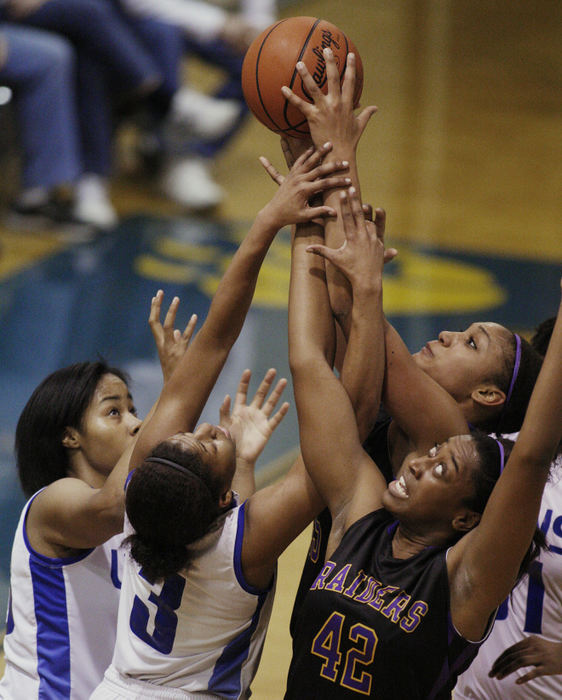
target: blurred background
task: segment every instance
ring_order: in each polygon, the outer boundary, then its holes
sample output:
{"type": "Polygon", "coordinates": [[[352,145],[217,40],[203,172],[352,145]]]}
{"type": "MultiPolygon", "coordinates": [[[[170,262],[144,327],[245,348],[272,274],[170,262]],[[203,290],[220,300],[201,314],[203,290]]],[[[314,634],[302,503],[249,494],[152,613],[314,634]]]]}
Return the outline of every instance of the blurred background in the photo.
{"type": "MultiPolygon", "coordinates": [[[[443,329],[459,330],[475,320],[495,320],[528,337],[539,322],[555,313],[559,302],[562,253],[560,190],[562,163],[561,128],[562,6],[559,2],[515,3],[505,0],[357,0],[351,4],[328,0],[205,3],[210,15],[163,14],[158,3],[106,0],[96,29],[87,39],[60,22],[44,0],[37,12],[8,14],[0,3],[0,204],[0,614],[5,618],[11,542],[23,501],[15,473],[13,442],[16,420],[33,389],[48,373],[64,365],[100,355],[129,372],[138,413],[145,415],[161,388],[160,370],[147,322],[150,299],[159,287],[165,290],[165,302],[180,296],[179,326],[194,312],[202,319],[232,253],[275,188],[257,160],[263,154],[283,169],[278,137],[245,113],[238,74],[247,41],[277,18],[306,14],[330,20],[351,37],[362,58],[365,75],[362,103],[380,107],[359,144],[359,164],[364,200],[387,210],[387,243],[399,249],[399,256],[385,271],[384,309],[413,352],[443,329]],[[69,66],[67,83],[51,88],[49,102],[26,103],[24,97],[39,81],[46,87],[48,58],[59,80],[69,66]],[[63,117],[49,111],[57,88],[65,93],[55,108],[69,107],[63,117]],[[31,81],[21,77],[33,68],[32,55],[43,71],[31,81]]],[[[286,312],[289,270],[289,230],[279,233],[263,267],[252,310],[202,418],[215,422],[223,395],[234,390],[242,369],[251,367],[256,381],[270,365],[288,377],[286,312]]],[[[287,622],[307,539],[305,533],[282,558],[274,614],[254,692],[258,699],[281,697],[290,651],[287,622]]],[[[294,405],[264,452],[257,479],[262,485],[286,470],[298,446],[294,405]]]]}

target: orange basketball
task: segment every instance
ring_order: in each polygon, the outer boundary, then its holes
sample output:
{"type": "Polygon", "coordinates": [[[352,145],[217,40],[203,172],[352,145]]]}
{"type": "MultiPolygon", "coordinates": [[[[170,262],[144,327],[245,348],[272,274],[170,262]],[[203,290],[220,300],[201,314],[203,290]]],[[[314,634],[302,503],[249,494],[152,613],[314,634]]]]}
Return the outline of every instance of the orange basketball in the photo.
{"type": "Polygon", "coordinates": [[[309,132],[308,124],[302,113],[288,102],[280,91],[283,85],[290,87],[296,95],[311,102],[296,69],[296,62],[303,61],[316,83],[323,91],[327,91],[325,60],[322,53],[324,48],[332,48],[340,74],[340,83],[345,74],[347,54],[351,52],[356,55],[356,79],[354,105],[358,105],[363,85],[363,68],[361,59],[354,45],[339,28],[325,20],[312,17],[298,16],[278,21],[263,31],[251,44],[244,59],[242,70],[242,87],[247,104],[257,119],[274,132],[295,137],[305,137],[309,132]]]}

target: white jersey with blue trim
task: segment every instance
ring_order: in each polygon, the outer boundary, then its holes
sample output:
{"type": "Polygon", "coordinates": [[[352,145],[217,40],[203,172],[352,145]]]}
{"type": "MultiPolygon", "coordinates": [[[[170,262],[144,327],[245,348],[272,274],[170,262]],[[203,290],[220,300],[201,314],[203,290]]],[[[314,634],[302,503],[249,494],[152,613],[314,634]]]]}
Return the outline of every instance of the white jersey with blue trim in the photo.
{"type": "MultiPolygon", "coordinates": [[[[214,529],[190,547],[192,557],[186,570],[153,585],[143,575],[137,564],[130,558],[126,560],[121,594],[116,645],[112,663],[103,682],[91,698],[132,697],[192,697],[214,697],[236,699],[249,697],[249,687],[257,669],[271,612],[274,592],[274,580],[267,590],[256,590],[244,580],[241,564],[241,553],[244,530],[244,505],[231,509],[218,520],[214,529]]],[[[125,533],[134,532],[126,518],[125,533]]]]}
{"type": "Polygon", "coordinates": [[[530,635],[539,635],[552,642],[562,643],[562,456],[558,455],[553,465],[543,493],[538,524],[546,536],[548,548],[532,563],[529,574],[525,575],[499,610],[491,635],[480,649],[478,655],[469,668],[459,677],[454,692],[455,700],[558,700],[562,697],[562,674],[541,676],[521,685],[516,684],[516,679],[530,671],[532,667],[522,667],[501,680],[487,676],[496,659],[508,648],[530,635]]]}
{"type": "Polygon", "coordinates": [[[12,700],[30,700],[34,698],[84,700],[99,683],[111,659],[116,633],[120,580],[124,555],[119,549],[123,535],[117,535],[102,545],[69,558],[52,558],[37,553],[30,545],[25,528],[26,515],[34,496],[24,506],[14,538],[11,559],[10,595],[4,643],[5,672],[0,684],[0,698],[12,700]]]}

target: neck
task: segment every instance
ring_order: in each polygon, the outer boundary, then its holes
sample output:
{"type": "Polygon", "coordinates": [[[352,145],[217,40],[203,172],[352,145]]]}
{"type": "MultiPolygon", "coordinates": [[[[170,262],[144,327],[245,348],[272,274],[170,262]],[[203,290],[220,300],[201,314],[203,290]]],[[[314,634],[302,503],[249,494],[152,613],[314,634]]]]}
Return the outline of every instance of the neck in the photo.
{"type": "Polygon", "coordinates": [[[392,539],[392,553],[395,558],[402,559],[406,559],[417,554],[430,546],[442,546],[451,540],[450,533],[446,533],[435,532],[431,534],[425,534],[417,533],[401,523],[400,522],[392,539]]]}
{"type": "Polygon", "coordinates": [[[98,489],[104,485],[108,475],[103,474],[93,468],[89,462],[87,462],[77,455],[76,457],[70,460],[70,466],[68,470],[67,476],[71,478],[76,478],[84,482],[93,488],[98,489]]]}

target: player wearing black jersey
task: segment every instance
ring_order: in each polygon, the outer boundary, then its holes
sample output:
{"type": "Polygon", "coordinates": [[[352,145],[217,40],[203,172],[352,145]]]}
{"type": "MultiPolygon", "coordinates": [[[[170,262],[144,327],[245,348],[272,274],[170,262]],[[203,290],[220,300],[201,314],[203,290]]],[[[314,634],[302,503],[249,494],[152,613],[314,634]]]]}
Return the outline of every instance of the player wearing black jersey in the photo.
{"type": "MultiPolygon", "coordinates": [[[[465,332],[440,332],[438,340],[430,341],[414,358],[417,364],[455,399],[469,425],[490,432],[519,431],[542,360],[526,341],[499,324],[472,324],[465,332]]],[[[333,145],[331,157],[338,157],[349,162],[351,176],[359,192],[356,158],[356,150],[360,136],[365,126],[365,116],[372,114],[372,108],[367,108],[356,117],[353,108],[353,90],[341,89],[338,81],[329,86],[327,95],[311,90],[314,105],[300,105],[308,118],[313,140],[319,144],[329,139],[333,145]]],[[[389,483],[394,478],[407,454],[416,447],[415,436],[410,435],[406,426],[396,420],[378,423],[363,445],[389,483]]],[[[315,520],[311,545],[304,567],[291,619],[291,633],[300,614],[299,607],[304,594],[320,571],[331,526],[330,511],[326,510],[315,520]]],[[[351,296],[346,281],[333,266],[328,265],[326,273],[332,309],[344,333],[338,336],[338,355],[341,351],[340,340],[349,333],[351,296]]],[[[334,248],[341,244],[341,229],[332,221],[326,223],[326,243],[334,248]]],[[[388,323],[385,338],[388,352],[392,352],[396,344],[401,345],[400,338],[388,323]]],[[[324,195],[325,203],[338,208],[337,191],[329,191],[324,195]]],[[[385,213],[378,209],[376,219],[379,232],[384,235],[385,213]]],[[[407,402],[410,393],[407,383],[403,382],[402,398],[407,402]]],[[[346,82],[349,89],[350,74],[346,72],[346,82]]],[[[333,62],[333,57],[327,56],[327,66],[333,62]]],[[[306,68],[302,76],[306,80],[306,68]]]]}
{"type": "Polygon", "coordinates": [[[356,193],[350,193],[351,207],[343,202],[343,218],[347,236],[345,245],[336,250],[326,249],[314,235],[294,237],[289,312],[290,361],[298,413],[302,455],[315,485],[329,507],[333,522],[323,568],[304,599],[295,633],[295,652],[289,678],[286,698],[340,698],[365,696],[388,699],[444,697],[486,633],[496,608],[511,589],[532,538],[550,461],[560,438],[562,419],[562,317],[561,313],[518,440],[503,470],[505,444],[485,436],[471,436],[461,410],[449,394],[427,377],[398,342],[385,359],[382,305],[382,246],[364,221],[356,193]],[[370,346],[366,356],[378,358],[380,384],[385,373],[384,398],[394,417],[406,425],[417,446],[403,460],[398,479],[389,485],[361,446],[352,406],[342,384],[332,371],[331,315],[322,260],[306,254],[307,249],[322,255],[340,268],[352,284],[353,300],[349,345],[370,346]],[[406,400],[393,394],[405,384],[410,388],[406,400]]]}

